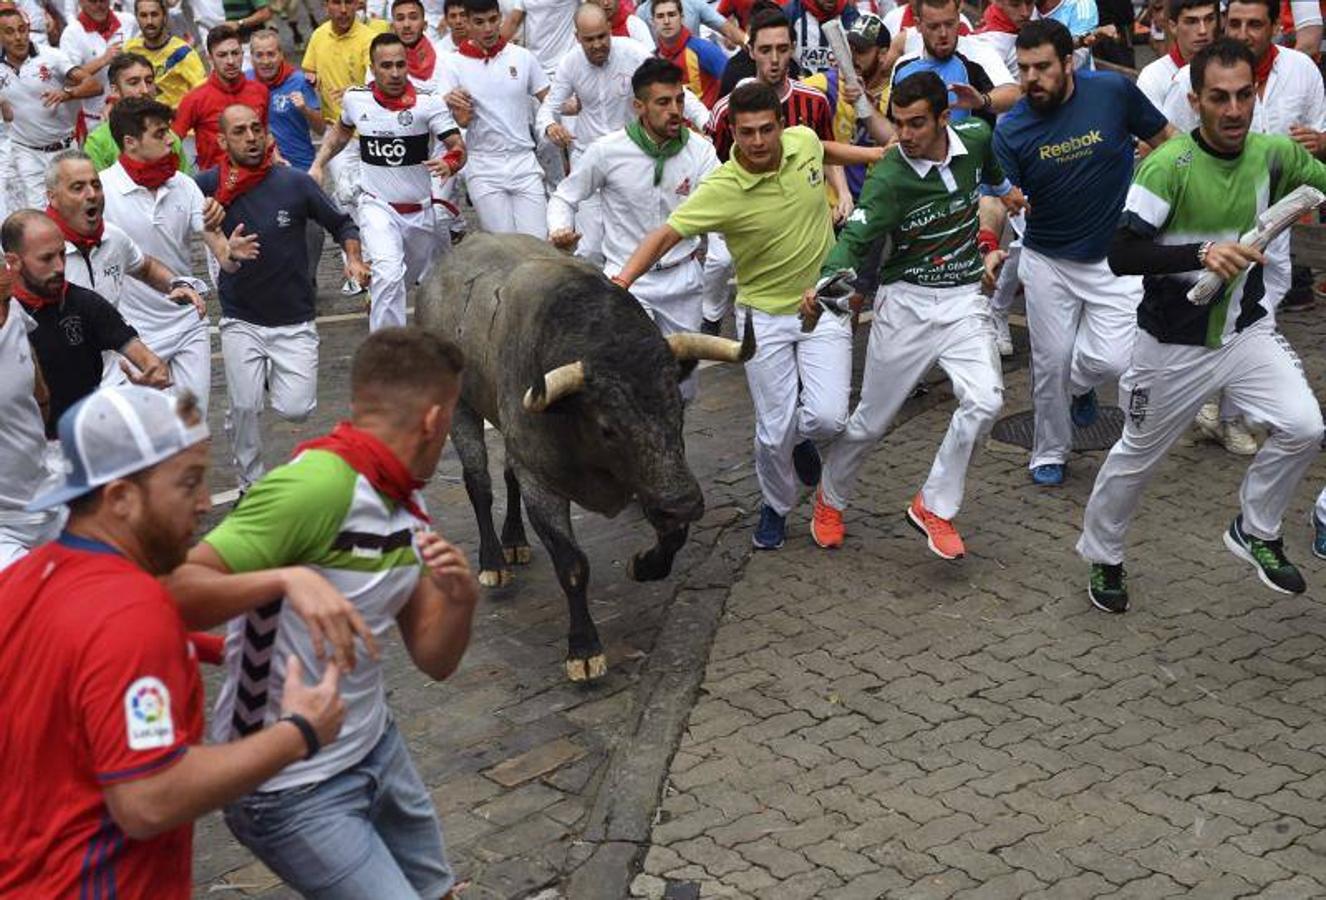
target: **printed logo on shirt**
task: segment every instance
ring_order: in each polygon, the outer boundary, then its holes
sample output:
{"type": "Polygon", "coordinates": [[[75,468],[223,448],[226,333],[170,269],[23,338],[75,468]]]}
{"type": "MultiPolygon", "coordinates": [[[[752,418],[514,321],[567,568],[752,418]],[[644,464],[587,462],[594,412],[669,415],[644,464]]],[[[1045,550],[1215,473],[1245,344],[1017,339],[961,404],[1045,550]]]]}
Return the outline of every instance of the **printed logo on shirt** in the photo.
{"type": "Polygon", "coordinates": [[[1093,129],[1085,134],[1076,136],[1057,143],[1041,145],[1038,149],[1039,159],[1044,160],[1053,160],[1057,162],[1067,162],[1083,158],[1090,155],[1093,147],[1104,142],[1104,138],[1098,129],[1093,129]]]}
{"type": "Polygon", "coordinates": [[[413,113],[409,110],[403,110],[398,113],[397,119],[399,124],[403,126],[409,126],[413,121],[413,113]]]}
{"type": "Polygon", "coordinates": [[[1149,388],[1134,388],[1130,395],[1128,409],[1129,416],[1134,426],[1140,427],[1146,419],[1149,405],[1149,388]]]}
{"type": "Polygon", "coordinates": [[[83,333],[81,317],[77,316],[70,316],[60,320],[59,325],[65,336],[66,343],[71,346],[80,346],[83,342],[83,333]]]}
{"type": "Polygon", "coordinates": [[[276,223],[278,227],[283,229],[290,227],[292,220],[291,216],[288,210],[284,209],[279,209],[276,214],[276,223]]]}
{"type": "Polygon", "coordinates": [[[518,72],[517,67],[513,65],[509,66],[508,70],[510,78],[514,80],[518,78],[518,72]]]}
{"type": "Polygon", "coordinates": [[[119,282],[122,275],[121,266],[117,264],[113,264],[105,267],[103,271],[103,278],[119,282]]]}
{"type": "Polygon", "coordinates": [[[360,134],[361,159],[364,164],[376,166],[397,167],[421,164],[427,159],[429,146],[429,135],[421,134],[395,137],[367,136],[360,134]]]}
{"type": "Polygon", "coordinates": [[[859,223],[863,225],[867,224],[868,220],[867,212],[864,207],[857,206],[849,216],[847,221],[859,223]]]}
{"type": "Polygon", "coordinates": [[[677,186],[674,193],[678,196],[688,196],[691,189],[691,185],[689,177],[685,177],[677,186]]]}
{"type": "Polygon", "coordinates": [[[812,187],[820,185],[823,182],[822,169],[818,167],[812,167],[808,173],[808,182],[812,187]]]}
{"type": "Polygon", "coordinates": [[[38,71],[38,78],[43,82],[47,82],[51,80],[52,74],[48,66],[44,64],[40,64],[38,71]]]}
{"type": "Polygon", "coordinates": [[[174,743],[175,737],[170,707],[170,697],[168,689],[160,679],[152,676],[146,676],[133,681],[124,694],[124,711],[127,730],[127,742],[130,750],[146,750],[167,747],[174,743]]]}

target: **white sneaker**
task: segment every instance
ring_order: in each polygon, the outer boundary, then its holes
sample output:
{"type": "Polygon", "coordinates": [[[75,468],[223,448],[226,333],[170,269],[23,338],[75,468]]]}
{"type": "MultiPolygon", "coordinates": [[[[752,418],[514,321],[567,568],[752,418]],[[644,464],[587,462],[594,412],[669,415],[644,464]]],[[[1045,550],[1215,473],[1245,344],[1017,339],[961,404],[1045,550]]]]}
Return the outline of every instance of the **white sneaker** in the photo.
{"type": "Polygon", "coordinates": [[[1194,425],[1202,437],[1213,442],[1223,443],[1223,439],[1220,419],[1218,402],[1213,400],[1204,403],[1194,421],[1194,425]]]}
{"type": "Polygon", "coordinates": [[[1256,454],[1259,448],[1256,440],[1242,422],[1236,420],[1221,423],[1220,442],[1230,454],[1242,456],[1250,456],[1256,454]]]}
{"type": "Polygon", "coordinates": [[[993,315],[996,335],[996,343],[998,351],[1001,357],[1010,357],[1014,351],[1009,325],[1006,312],[995,311],[993,315]]]}

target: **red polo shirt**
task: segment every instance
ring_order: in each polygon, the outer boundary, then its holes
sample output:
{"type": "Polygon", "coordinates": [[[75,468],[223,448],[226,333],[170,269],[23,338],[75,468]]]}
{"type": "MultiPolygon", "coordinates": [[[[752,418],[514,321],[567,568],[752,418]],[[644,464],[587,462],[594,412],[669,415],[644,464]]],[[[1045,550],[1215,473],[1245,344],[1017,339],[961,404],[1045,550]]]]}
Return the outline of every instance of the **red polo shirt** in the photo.
{"type": "Polygon", "coordinates": [[[179,137],[184,138],[192,130],[195,134],[197,158],[197,170],[201,172],[220,165],[224,155],[218,143],[220,114],[226,107],[236,104],[247,105],[258,113],[265,126],[268,119],[269,90],[261,82],[245,77],[235,88],[224,84],[214,72],[206,81],[188,92],[181,100],[174,117],[172,128],[179,137]]]}
{"type": "Polygon", "coordinates": [[[0,796],[0,897],[188,898],[191,894],[191,823],[141,842],[127,838],[108,814],[102,787],[155,774],[178,762],[201,737],[203,693],[197,666],[175,603],[158,581],[105,545],[64,534],[0,572],[0,754],[6,777],[0,796]]]}

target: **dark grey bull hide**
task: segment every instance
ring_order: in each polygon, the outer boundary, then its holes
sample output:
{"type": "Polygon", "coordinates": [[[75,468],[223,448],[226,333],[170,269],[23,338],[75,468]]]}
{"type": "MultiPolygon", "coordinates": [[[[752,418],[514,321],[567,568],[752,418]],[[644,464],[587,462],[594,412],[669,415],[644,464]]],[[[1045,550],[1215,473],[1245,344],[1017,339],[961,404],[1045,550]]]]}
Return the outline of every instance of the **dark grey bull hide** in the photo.
{"type": "Polygon", "coordinates": [[[451,431],[480,531],[480,582],[490,588],[510,581],[509,564],[530,561],[520,510],[522,497],[531,523],[550,555],[569,606],[567,676],[576,681],[599,678],[607,672],[601,643],[587,606],[588,563],[572,532],[569,503],[613,518],[634,498],[657,533],[657,544],[634,555],[627,572],[638,581],[666,578],[692,524],[704,513],[703,494],[685,459],[679,378],[703,357],[732,362],[748,360],[755,349],[752,333],[741,343],[699,335],[673,335],[666,341],[636,301],[596,269],[530,236],[474,234],[437,267],[415,296],[417,323],[459,344],[466,357],[462,393],[451,431]],[[502,433],[506,458],[507,515],[499,538],[492,519],[493,494],[484,439],[484,419],[502,433]]]}

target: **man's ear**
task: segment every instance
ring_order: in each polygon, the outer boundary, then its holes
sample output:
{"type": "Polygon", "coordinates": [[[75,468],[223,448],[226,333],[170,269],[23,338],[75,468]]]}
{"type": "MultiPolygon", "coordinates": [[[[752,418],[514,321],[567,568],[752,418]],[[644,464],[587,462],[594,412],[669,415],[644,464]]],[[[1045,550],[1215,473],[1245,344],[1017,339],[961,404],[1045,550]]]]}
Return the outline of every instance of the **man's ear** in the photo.
{"type": "Polygon", "coordinates": [[[438,404],[432,404],[427,409],[424,414],[422,425],[425,437],[431,439],[435,437],[441,429],[443,423],[444,415],[442,406],[438,404]]]}

